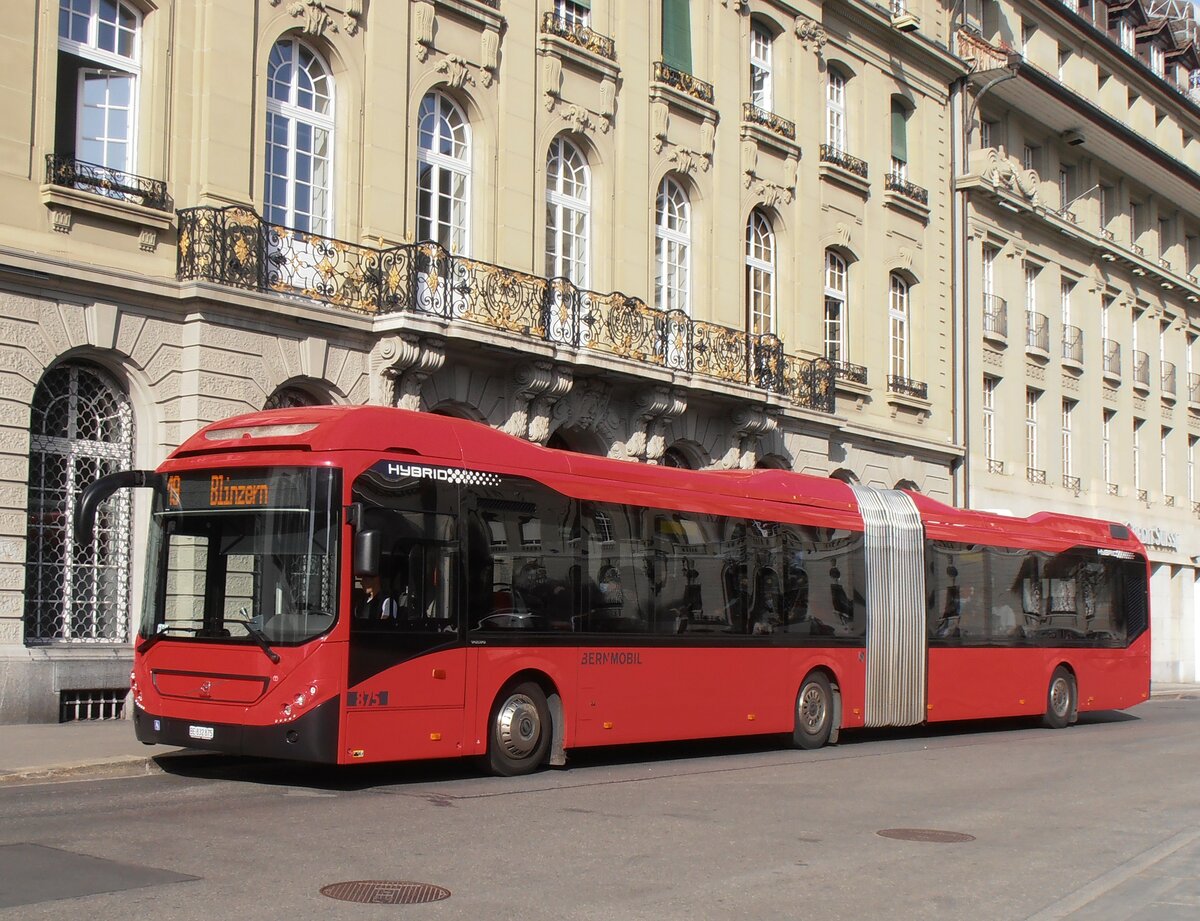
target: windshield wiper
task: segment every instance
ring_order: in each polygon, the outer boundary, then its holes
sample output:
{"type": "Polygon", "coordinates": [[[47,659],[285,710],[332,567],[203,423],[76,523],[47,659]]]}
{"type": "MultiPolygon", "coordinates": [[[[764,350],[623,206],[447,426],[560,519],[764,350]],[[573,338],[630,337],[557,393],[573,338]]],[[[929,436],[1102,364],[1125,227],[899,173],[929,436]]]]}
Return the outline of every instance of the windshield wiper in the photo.
{"type": "Polygon", "coordinates": [[[171,630],[185,630],[192,629],[175,625],[163,624],[159,624],[155,633],[145,639],[136,649],[137,653],[143,654],[161,640],[165,638],[171,630]]]}
{"type": "Polygon", "coordinates": [[[279,656],[272,648],[267,638],[258,627],[254,625],[247,609],[243,606],[239,612],[245,619],[233,621],[244,627],[248,635],[254,640],[273,663],[278,665],[281,660],[279,656]]]}

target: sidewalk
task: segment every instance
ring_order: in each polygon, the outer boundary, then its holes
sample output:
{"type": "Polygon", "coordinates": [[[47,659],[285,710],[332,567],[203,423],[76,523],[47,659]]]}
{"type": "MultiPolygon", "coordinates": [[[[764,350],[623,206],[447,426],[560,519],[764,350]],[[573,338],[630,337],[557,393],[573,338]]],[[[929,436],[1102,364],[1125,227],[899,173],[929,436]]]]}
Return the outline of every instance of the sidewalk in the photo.
{"type": "MultiPolygon", "coordinates": [[[[128,719],[96,722],[75,722],[59,724],[0,725],[0,786],[90,776],[120,776],[155,773],[162,770],[153,759],[160,756],[191,756],[189,750],[162,745],[144,745],[135,738],[132,724],[128,719]]],[[[1200,699],[1200,684],[1156,683],[1152,689],[1152,697],[1158,699],[1200,699]]]]}

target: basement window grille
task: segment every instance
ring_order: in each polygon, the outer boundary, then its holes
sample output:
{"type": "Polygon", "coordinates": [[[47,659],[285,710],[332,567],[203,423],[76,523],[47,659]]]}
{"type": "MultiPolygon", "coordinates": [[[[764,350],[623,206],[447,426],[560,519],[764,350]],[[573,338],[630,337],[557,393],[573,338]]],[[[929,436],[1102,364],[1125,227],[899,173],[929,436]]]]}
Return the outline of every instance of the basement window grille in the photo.
{"type": "Polygon", "coordinates": [[[60,723],[76,721],[95,721],[118,720],[124,717],[125,704],[128,693],[128,689],[96,689],[94,690],[72,690],[60,692],[60,723]]]}

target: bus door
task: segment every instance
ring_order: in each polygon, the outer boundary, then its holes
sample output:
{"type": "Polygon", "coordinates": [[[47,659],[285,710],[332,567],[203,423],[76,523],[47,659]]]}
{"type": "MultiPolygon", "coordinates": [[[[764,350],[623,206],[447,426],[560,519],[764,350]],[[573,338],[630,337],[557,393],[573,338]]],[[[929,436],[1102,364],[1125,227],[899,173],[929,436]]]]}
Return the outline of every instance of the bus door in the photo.
{"type": "Polygon", "coordinates": [[[452,756],[461,754],[468,660],[461,639],[458,585],[461,581],[458,524],[458,486],[432,476],[436,469],[384,461],[367,470],[354,484],[353,500],[361,509],[359,531],[375,531],[379,552],[377,573],[357,578],[351,594],[347,694],[347,748],[364,751],[367,760],[452,756]]]}
{"type": "Polygon", "coordinates": [[[927,634],[925,603],[924,531],[914,501],[903,492],[853,486],[865,526],[864,540],[867,577],[867,616],[865,722],[866,727],[917,725],[926,719],[927,634]]]}

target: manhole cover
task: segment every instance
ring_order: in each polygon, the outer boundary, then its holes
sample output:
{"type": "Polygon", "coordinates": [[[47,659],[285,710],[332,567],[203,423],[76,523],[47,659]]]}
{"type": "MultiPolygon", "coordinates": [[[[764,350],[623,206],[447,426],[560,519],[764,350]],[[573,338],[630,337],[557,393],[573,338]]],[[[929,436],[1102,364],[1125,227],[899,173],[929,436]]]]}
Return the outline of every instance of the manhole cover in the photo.
{"type": "Polygon", "coordinates": [[[931,829],[903,828],[882,829],[876,833],[880,836],[893,839],[937,843],[964,843],[976,840],[974,836],[963,833],[931,829]]]}
{"type": "Polygon", "coordinates": [[[452,894],[447,888],[426,883],[405,881],[348,881],[326,885],[319,890],[321,894],[334,899],[358,903],[383,904],[417,904],[444,900],[452,894]]]}

